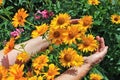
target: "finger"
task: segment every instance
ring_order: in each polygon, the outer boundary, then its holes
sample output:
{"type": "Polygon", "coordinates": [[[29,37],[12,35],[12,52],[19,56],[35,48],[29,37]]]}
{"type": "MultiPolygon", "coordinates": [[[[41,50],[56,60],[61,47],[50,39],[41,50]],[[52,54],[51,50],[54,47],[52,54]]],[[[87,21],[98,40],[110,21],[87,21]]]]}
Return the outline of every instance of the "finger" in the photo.
{"type": "Polygon", "coordinates": [[[105,47],[105,42],[103,37],[101,38],[100,39],[100,49],[105,47]]]}
{"type": "Polygon", "coordinates": [[[106,54],[108,49],[108,46],[105,46],[100,53],[99,51],[98,54],[95,55],[99,56],[99,58],[103,58],[106,54]]]}
{"type": "Polygon", "coordinates": [[[71,19],[70,23],[73,24],[77,24],[79,19],[71,19]]]}
{"type": "MultiPolygon", "coordinates": [[[[100,37],[98,36],[96,36],[96,40],[100,43],[100,37]]],[[[98,47],[96,51],[97,52],[98,52],[100,47],[98,47]]]]}

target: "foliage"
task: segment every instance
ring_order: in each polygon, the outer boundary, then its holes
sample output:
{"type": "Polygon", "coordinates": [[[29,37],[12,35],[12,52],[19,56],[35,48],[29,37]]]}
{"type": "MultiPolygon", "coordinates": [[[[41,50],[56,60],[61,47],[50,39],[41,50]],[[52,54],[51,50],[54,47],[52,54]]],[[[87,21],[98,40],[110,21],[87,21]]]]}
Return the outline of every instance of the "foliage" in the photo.
{"type": "MultiPolygon", "coordinates": [[[[85,15],[89,15],[93,16],[93,18],[94,22],[91,29],[91,33],[95,35],[99,35],[103,37],[104,37],[106,45],[110,46],[109,47],[108,53],[103,61],[102,61],[97,69],[107,76],[109,79],[110,80],[115,80],[119,78],[120,74],[120,52],[120,23],[118,24],[113,23],[111,20],[111,15],[116,14],[120,15],[120,0],[100,0],[100,4],[98,5],[89,5],[87,1],[88,0],[3,0],[3,4],[0,7],[0,49],[4,49],[3,48],[5,45],[6,41],[8,41],[9,40],[11,36],[10,33],[15,30],[15,29],[11,23],[13,17],[18,10],[18,9],[23,8],[29,13],[29,17],[26,19],[30,22],[35,25],[41,24],[47,22],[45,23],[50,23],[51,17],[47,19],[43,19],[37,20],[34,19],[34,14],[39,10],[41,11],[46,10],[54,12],[55,16],[56,15],[60,13],[66,13],[70,14],[72,18],[78,18],[78,19],[85,15]]],[[[33,27],[34,26],[28,23],[25,23],[24,30],[24,32],[22,32],[19,39],[17,39],[16,43],[20,43],[24,41],[29,40],[31,37],[31,32],[36,29],[33,27]]],[[[51,58],[54,58],[56,56],[51,56],[51,58]]]]}

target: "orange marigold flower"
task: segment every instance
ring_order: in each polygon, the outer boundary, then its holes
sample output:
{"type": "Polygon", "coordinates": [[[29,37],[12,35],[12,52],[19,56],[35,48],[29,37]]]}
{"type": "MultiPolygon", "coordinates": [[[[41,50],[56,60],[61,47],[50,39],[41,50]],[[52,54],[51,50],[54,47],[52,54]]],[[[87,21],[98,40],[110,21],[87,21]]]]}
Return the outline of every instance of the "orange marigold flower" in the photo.
{"type": "Polygon", "coordinates": [[[46,72],[45,75],[47,79],[48,80],[54,80],[54,77],[59,74],[61,73],[58,72],[59,68],[57,68],[54,64],[50,64],[49,67],[47,74],[46,72]]]}
{"type": "Polygon", "coordinates": [[[6,80],[6,78],[8,74],[7,75],[8,71],[5,67],[1,66],[0,67],[0,80],[6,80]]]}
{"type": "Polygon", "coordinates": [[[4,48],[4,54],[6,54],[11,51],[14,47],[15,39],[14,38],[10,38],[10,41],[6,43],[6,46],[4,48]]]}
{"type": "Polygon", "coordinates": [[[42,67],[49,65],[47,63],[49,60],[47,56],[46,55],[42,55],[38,57],[33,60],[33,64],[32,65],[35,70],[40,70],[44,68],[42,67]]]}
{"type": "Polygon", "coordinates": [[[83,27],[84,28],[87,30],[89,28],[91,28],[91,25],[93,22],[92,16],[85,15],[87,16],[83,16],[79,21],[79,22],[83,27]]]}
{"type": "Polygon", "coordinates": [[[9,76],[13,77],[14,79],[12,80],[25,80],[24,76],[23,78],[24,70],[23,72],[24,66],[25,65],[21,65],[21,66],[17,64],[13,64],[15,65],[10,66],[9,72],[9,76]]]}
{"type": "Polygon", "coordinates": [[[88,4],[93,5],[97,5],[101,2],[98,0],[88,0],[88,4]]]}
{"type": "Polygon", "coordinates": [[[22,8],[20,9],[19,9],[17,13],[15,13],[13,20],[12,18],[13,22],[12,23],[14,27],[23,26],[24,26],[25,21],[26,22],[25,18],[29,16],[28,15],[26,12],[28,11],[26,11],[22,8]]]}
{"type": "Polygon", "coordinates": [[[114,15],[111,15],[111,19],[112,23],[119,24],[120,22],[120,16],[116,14],[112,14],[114,15]]]}

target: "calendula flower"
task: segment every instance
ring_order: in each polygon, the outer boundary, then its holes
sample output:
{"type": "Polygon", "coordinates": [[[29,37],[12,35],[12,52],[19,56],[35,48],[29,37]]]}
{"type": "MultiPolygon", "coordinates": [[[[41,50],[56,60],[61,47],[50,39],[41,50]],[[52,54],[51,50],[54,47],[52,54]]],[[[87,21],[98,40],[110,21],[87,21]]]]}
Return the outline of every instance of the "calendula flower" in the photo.
{"type": "Polygon", "coordinates": [[[85,15],[87,16],[83,16],[79,21],[79,22],[83,27],[84,28],[87,30],[89,28],[91,28],[91,25],[93,22],[92,16],[85,15]]]}
{"type": "Polygon", "coordinates": [[[47,63],[49,60],[47,56],[46,55],[42,55],[38,57],[33,60],[33,64],[32,65],[34,69],[39,70],[43,69],[43,67],[49,65],[47,63]]]}
{"type": "Polygon", "coordinates": [[[102,76],[98,74],[94,73],[91,73],[93,74],[90,74],[90,80],[102,80],[102,76]]]}
{"type": "Polygon", "coordinates": [[[25,65],[21,65],[21,66],[17,64],[13,64],[15,65],[10,66],[9,72],[9,76],[15,78],[12,80],[25,80],[24,76],[23,78],[24,70],[23,72],[24,66],[25,65]]]}
{"type": "Polygon", "coordinates": [[[57,27],[64,28],[68,25],[70,24],[70,19],[71,19],[70,15],[69,15],[66,13],[62,14],[64,13],[60,13],[58,16],[57,14],[55,18],[53,18],[53,20],[51,22],[51,26],[56,28],[57,27]]]}
{"type": "Polygon", "coordinates": [[[88,4],[93,5],[97,5],[101,2],[98,0],[88,0],[88,4]]]}
{"type": "Polygon", "coordinates": [[[19,61],[21,61],[23,63],[27,62],[29,60],[30,56],[28,53],[24,52],[23,52],[19,54],[18,54],[16,59],[19,61]]]}
{"type": "Polygon", "coordinates": [[[1,66],[0,67],[0,80],[6,80],[6,78],[8,74],[7,75],[8,71],[5,67],[1,66]]]}
{"type": "Polygon", "coordinates": [[[78,48],[84,52],[88,52],[88,51],[92,52],[96,50],[98,47],[97,39],[96,41],[94,37],[94,36],[89,34],[89,35],[82,37],[82,43],[78,44],[78,48]]]}
{"type": "Polygon", "coordinates": [[[63,39],[66,44],[69,44],[76,43],[76,39],[80,39],[81,34],[79,34],[79,27],[77,26],[68,26],[67,29],[66,33],[64,33],[65,37],[63,39]]]}
{"type": "Polygon", "coordinates": [[[111,15],[111,19],[112,23],[119,24],[120,22],[120,16],[116,14],[112,14],[114,15],[111,15]]]}
{"type": "Polygon", "coordinates": [[[63,32],[64,34],[64,29],[59,28],[55,29],[56,28],[50,28],[49,35],[49,40],[52,40],[52,43],[56,44],[60,44],[64,41],[62,40],[64,37],[63,32]]]}
{"type": "Polygon", "coordinates": [[[14,38],[10,38],[10,41],[6,43],[5,47],[4,48],[4,53],[5,55],[9,52],[14,48],[15,39],[14,38]]]}
{"type": "Polygon", "coordinates": [[[26,17],[28,17],[28,14],[25,12],[28,12],[23,9],[25,8],[20,8],[22,9],[19,9],[17,13],[16,12],[12,20],[14,21],[12,23],[14,27],[23,26],[24,26],[24,24],[26,21],[26,17]]]}
{"type": "Polygon", "coordinates": [[[47,74],[46,72],[45,75],[47,79],[48,80],[54,80],[54,77],[59,74],[61,73],[58,72],[59,68],[57,68],[54,64],[50,64],[49,67],[47,74]]]}
{"type": "Polygon", "coordinates": [[[75,60],[77,53],[73,48],[67,48],[69,49],[65,49],[60,52],[60,54],[59,59],[62,66],[66,67],[75,66],[76,64],[75,60]]]}

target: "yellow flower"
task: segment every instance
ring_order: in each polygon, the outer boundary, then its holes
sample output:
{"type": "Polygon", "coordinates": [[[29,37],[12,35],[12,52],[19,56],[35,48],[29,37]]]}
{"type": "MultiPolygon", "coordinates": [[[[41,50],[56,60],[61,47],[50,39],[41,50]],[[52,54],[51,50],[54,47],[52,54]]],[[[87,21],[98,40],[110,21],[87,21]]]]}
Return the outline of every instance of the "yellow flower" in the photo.
{"type": "Polygon", "coordinates": [[[112,23],[119,24],[120,22],[120,16],[116,14],[112,14],[114,15],[111,15],[111,19],[112,23]]]}
{"type": "Polygon", "coordinates": [[[47,74],[46,72],[45,75],[47,79],[48,80],[54,80],[54,77],[59,74],[61,73],[58,72],[59,68],[57,68],[54,64],[50,64],[49,67],[47,74]]]}
{"type": "Polygon", "coordinates": [[[56,28],[57,27],[64,28],[68,25],[70,24],[70,19],[71,19],[70,15],[69,15],[66,13],[62,14],[64,13],[60,13],[58,16],[57,14],[55,18],[53,18],[53,20],[51,22],[51,26],[56,28]]]}
{"type": "Polygon", "coordinates": [[[97,5],[101,2],[98,0],[88,0],[88,4],[93,5],[97,5]]]}
{"type": "Polygon", "coordinates": [[[21,53],[17,55],[17,60],[18,60],[24,63],[25,62],[27,62],[29,60],[30,56],[28,53],[24,52],[21,53]]]}
{"type": "Polygon", "coordinates": [[[102,80],[102,76],[98,74],[94,73],[91,73],[93,74],[90,74],[90,80],[102,80]]]}
{"type": "Polygon", "coordinates": [[[0,80],[5,80],[8,74],[7,75],[8,71],[5,67],[1,66],[0,67],[0,80]]]}
{"type": "Polygon", "coordinates": [[[39,26],[36,26],[36,30],[38,31],[39,36],[43,35],[48,29],[48,25],[44,24],[43,24],[39,26]]]}
{"type": "Polygon", "coordinates": [[[83,16],[79,21],[79,22],[83,27],[84,28],[86,29],[91,28],[91,25],[93,22],[92,16],[91,16],[85,15],[87,16],[83,16]]]}
{"type": "Polygon", "coordinates": [[[39,35],[38,31],[37,30],[33,30],[31,34],[31,37],[34,38],[38,37],[39,35]]]}
{"type": "Polygon", "coordinates": [[[77,26],[68,26],[66,33],[64,33],[65,37],[63,37],[63,41],[67,44],[69,44],[76,43],[76,39],[80,39],[78,40],[82,39],[80,38],[81,34],[79,34],[79,27],[77,26]]]}
{"type": "Polygon", "coordinates": [[[8,76],[14,77],[14,80],[23,80],[25,78],[23,77],[24,71],[23,72],[24,65],[21,65],[21,66],[17,64],[13,64],[15,65],[10,66],[9,73],[10,75],[8,76]]]}
{"type": "Polygon", "coordinates": [[[9,52],[14,48],[15,39],[14,38],[10,38],[10,41],[6,43],[5,47],[4,48],[4,53],[5,55],[9,52]]]}
{"type": "Polygon", "coordinates": [[[12,23],[14,27],[23,26],[24,26],[25,21],[26,22],[25,18],[29,15],[25,12],[28,12],[26,11],[22,8],[20,9],[19,9],[17,13],[15,13],[13,20],[12,18],[13,22],[12,23]]]}
{"type": "Polygon", "coordinates": [[[37,80],[37,76],[33,76],[29,78],[27,79],[29,80],[37,80]]]}
{"type": "Polygon", "coordinates": [[[89,34],[89,35],[82,37],[82,43],[78,44],[78,48],[84,52],[88,52],[88,51],[92,52],[96,50],[98,47],[97,39],[96,41],[94,37],[94,36],[89,34]]]}
{"type": "Polygon", "coordinates": [[[74,62],[75,66],[80,66],[84,63],[84,59],[82,55],[76,55],[75,58],[75,64],[74,62]]]}
{"type": "Polygon", "coordinates": [[[76,59],[77,53],[73,48],[67,48],[69,49],[65,49],[62,51],[60,53],[59,59],[62,65],[62,66],[66,67],[75,66],[76,64],[75,57],[76,59]]]}
{"type": "Polygon", "coordinates": [[[38,76],[38,80],[43,80],[43,77],[42,76],[38,76]]]}
{"type": "Polygon", "coordinates": [[[48,65],[47,62],[49,61],[47,56],[46,55],[42,55],[38,57],[33,60],[33,65],[32,63],[33,68],[37,70],[41,70],[43,67],[48,65]]]}
{"type": "Polygon", "coordinates": [[[3,1],[4,0],[0,0],[0,5],[2,5],[3,1]]]}
{"type": "Polygon", "coordinates": [[[59,28],[55,29],[54,28],[50,28],[49,36],[49,40],[52,40],[52,43],[59,44],[60,44],[64,41],[62,40],[64,37],[63,32],[64,34],[64,29],[59,28]]]}

